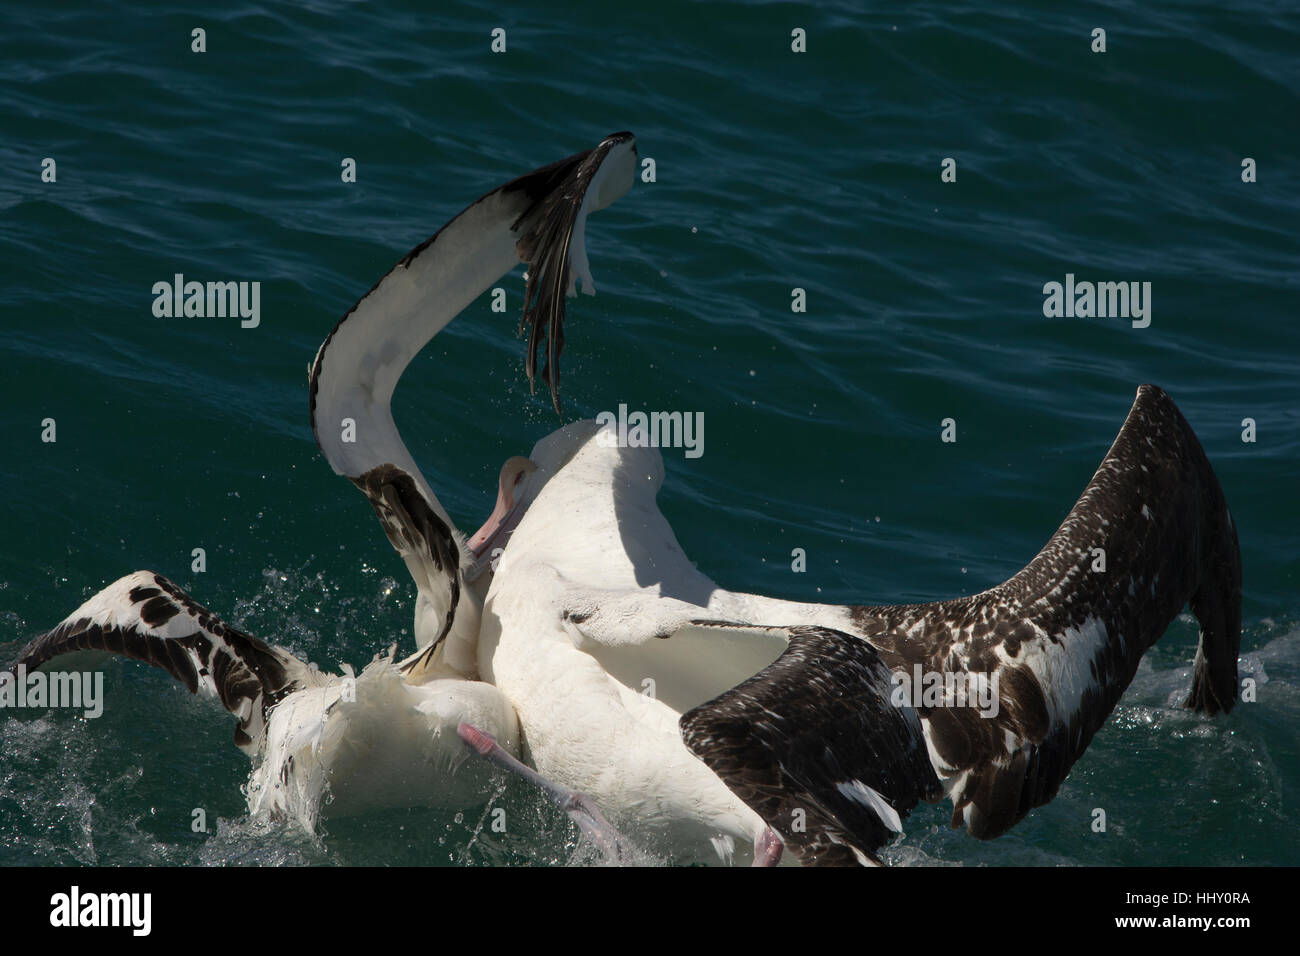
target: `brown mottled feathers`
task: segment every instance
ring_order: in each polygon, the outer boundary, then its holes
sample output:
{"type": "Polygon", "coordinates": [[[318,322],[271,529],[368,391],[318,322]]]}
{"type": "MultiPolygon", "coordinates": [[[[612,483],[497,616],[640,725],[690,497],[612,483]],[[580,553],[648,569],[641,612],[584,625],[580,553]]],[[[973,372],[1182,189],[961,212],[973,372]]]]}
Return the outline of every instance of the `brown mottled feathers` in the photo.
{"type": "Polygon", "coordinates": [[[13,674],[21,667],[30,672],[66,653],[83,650],[115,653],[159,667],[175,677],[192,692],[216,697],[240,721],[234,733],[237,745],[255,752],[263,733],[268,713],[283,697],[312,681],[313,669],[281,648],[273,647],[230,626],[163,576],[145,570],[123,577],[99,592],[52,630],[30,642],[8,669],[13,674]]]}
{"type": "MultiPolygon", "coordinates": [[[[1108,454],[1061,526],[1033,561],[1007,582],[972,597],[915,605],[847,608],[845,631],[869,645],[880,663],[908,688],[906,711],[913,712],[911,683],[917,674],[997,680],[996,706],[988,709],[933,701],[915,707],[935,772],[954,803],[953,823],[984,839],[1002,834],[1034,808],[1050,801],[1130,683],[1142,656],[1188,603],[1202,626],[1188,706],[1211,714],[1232,709],[1236,696],[1240,625],[1241,569],[1236,531],[1219,483],[1193,431],[1169,396],[1154,386],[1144,385],[1108,454]]],[[[878,720],[880,685],[867,663],[845,664],[835,654],[810,655],[792,638],[790,651],[758,676],[682,718],[689,745],[718,771],[784,838],[783,815],[794,805],[809,807],[826,838],[794,837],[792,846],[813,861],[848,859],[843,852],[826,853],[826,842],[851,846],[870,857],[884,835],[868,815],[845,816],[828,786],[840,772],[800,769],[801,749],[818,746],[806,729],[827,717],[808,695],[834,697],[823,706],[841,708],[850,696],[878,720]]],[[[864,724],[859,742],[837,730],[814,767],[838,766],[862,779],[879,731],[864,724]]],[[[926,775],[913,772],[875,788],[902,814],[930,792],[926,775]]],[[[818,647],[842,645],[847,635],[822,631],[818,647]]]]}

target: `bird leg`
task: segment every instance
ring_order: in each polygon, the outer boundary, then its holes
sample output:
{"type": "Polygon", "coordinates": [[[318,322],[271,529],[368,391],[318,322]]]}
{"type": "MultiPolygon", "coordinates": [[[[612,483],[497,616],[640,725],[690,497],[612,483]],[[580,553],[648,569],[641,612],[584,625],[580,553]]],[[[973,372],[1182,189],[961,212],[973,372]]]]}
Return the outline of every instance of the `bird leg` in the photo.
{"type": "Polygon", "coordinates": [[[570,817],[583,833],[613,862],[620,862],[626,857],[625,842],[617,830],[605,818],[588,795],[559,785],[547,779],[500,747],[493,736],[467,723],[459,723],[457,730],[458,736],[482,756],[537,786],[570,817]]]}

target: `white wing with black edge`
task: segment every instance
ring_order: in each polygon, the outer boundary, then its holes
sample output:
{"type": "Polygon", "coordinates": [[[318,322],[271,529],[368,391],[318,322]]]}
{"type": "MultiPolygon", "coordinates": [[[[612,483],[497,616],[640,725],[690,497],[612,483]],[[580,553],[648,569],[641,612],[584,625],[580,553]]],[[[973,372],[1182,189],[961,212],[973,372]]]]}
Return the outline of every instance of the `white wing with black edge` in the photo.
{"type": "Polygon", "coordinates": [[[251,755],[258,752],[270,710],[290,692],[324,682],[318,671],[281,648],[271,646],[228,625],[163,576],[149,571],[137,571],[112,583],[83,604],[54,629],[30,642],[8,668],[11,673],[30,672],[64,654],[80,651],[112,652],[165,669],[192,692],[215,698],[238,720],[234,742],[251,755]]]}
{"type": "MultiPolygon", "coordinates": [[[[526,371],[533,382],[537,353],[545,342],[547,361],[543,371],[558,412],[558,368],[566,296],[580,276],[591,286],[585,246],[585,224],[588,213],[604,208],[628,191],[636,175],[636,143],[630,132],[608,136],[597,147],[544,167],[501,186],[476,201],[399,261],[338,323],[322,345],[310,369],[310,412],[315,439],[335,472],[349,477],[368,497],[442,627],[437,635],[427,635],[435,645],[449,634],[464,581],[463,563],[470,558],[462,537],[424,479],[398,434],[391,412],[391,397],[402,373],[424,345],[468,305],[522,261],[530,265],[522,327],[531,326],[526,371]]],[[[477,619],[466,630],[477,631],[477,619]]]]}
{"type": "MultiPolygon", "coordinates": [[[[422,493],[417,477],[390,464],[379,466],[352,480],[370,502],[390,542],[405,562],[419,588],[419,603],[433,609],[435,633],[418,633],[427,624],[417,612],[417,642],[427,652],[417,660],[424,660],[450,634],[455,623],[463,581],[460,562],[460,538],[451,525],[434,511],[427,496],[422,493]]],[[[476,611],[473,615],[461,614],[462,628],[468,623],[476,630],[478,615],[476,611]]]]}
{"type": "Polygon", "coordinates": [[[813,653],[795,647],[750,681],[682,717],[687,745],[711,766],[802,856],[821,862],[845,861],[844,852],[824,853],[827,840],[871,857],[882,841],[881,812],[873,819],[835,797],[845,780],[860,780],[902,817],[919,798],[928,799],[932,773],[954,802],[953,824],[981,838],[997,837],[1035,808],[1049,802],[1128,686],[1143,655],[1188,603],[1201,626],[1189,707],[1211,713],[1230,710],[1235,702],[1240,631],[1241,567],[1236,531],[1219,482],[1195,435],[1168,394],[1149,384],[1139,388],[1135,403],[1108,454],[1057,532],[1029,565],[1002,585],[968,598],[906,606],[846,608],[842,630],[821,630],[813,653]],[[924,772],[897,756],[915,728],[906,714],[882,719],[879,702],[886,689],[876,661],[886,667],[907,711],[915,711],[930,760],[924,772]],[[827,837],[818,845],[789,832],[788,809],[818,807],[827,837]],[[856,696],[869,719],[857,741],[844,732],[843,702],[856,696]],[[918,674],[922,683],[976,692],[937,701],[915,693],[918,674]],[[873,783],[889,753],[905,773],[873,783]],[[977,690],[980,679],[996,692],[996,708],[984,707],[977,690]],[[868,646],[859,659],[843,646],[847,631],[868,646]],[[895,750],[879,751],[881,734],[895,750]]]}

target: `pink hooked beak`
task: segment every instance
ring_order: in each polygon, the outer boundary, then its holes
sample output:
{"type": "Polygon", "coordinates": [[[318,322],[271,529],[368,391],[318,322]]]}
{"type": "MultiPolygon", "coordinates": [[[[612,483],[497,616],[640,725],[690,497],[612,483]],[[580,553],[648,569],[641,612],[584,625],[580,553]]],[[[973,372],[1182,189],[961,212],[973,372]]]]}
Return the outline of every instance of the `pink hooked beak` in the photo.
{"type": "Polygon", "coordinates": [[[522,502],[515,501],[515,488],[525,475],[537,470],[537,466],[529,459],[515,455],[506,461],[500,472],[498,497],[493,511],[486,521],[468,541],[468,547],[481,562],[486,554],[490,556],[494,548],[503,546],[523,516],[522,502]]]}

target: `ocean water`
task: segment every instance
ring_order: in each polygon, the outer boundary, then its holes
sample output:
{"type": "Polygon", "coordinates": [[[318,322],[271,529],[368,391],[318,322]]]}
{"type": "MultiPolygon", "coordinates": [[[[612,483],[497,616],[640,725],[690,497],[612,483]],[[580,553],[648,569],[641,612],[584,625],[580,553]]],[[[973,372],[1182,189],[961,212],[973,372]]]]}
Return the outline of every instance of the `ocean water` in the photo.
{"type": "MultiPolygon", "coordinates": [[[[1183,711],[1197,629],[1186,614],[1173,624],[1055,800],[992,843],[947,830],[948,806],[918,808],[888,858],[898,864],[1300,864],[1300,556],[1300,328],[1295,321],[1300,212],[1300,17],[1289,3],[1090,3],[1030,14],[1012,4],[919,3],[864,14],[857,4],[667,2],[645,5],[234,3],[198,13],[169,2],[9,5],[0,37],[0,476],[6,541],[0,551],[0,660],[106,584],[138,567],[161,571],[234,624],[323,665],[362,664],[394,641],[411,648],[412,585],[365,502],[317,453],[309,426],[305,369],[338,317],[406,252],[469,202],[508,179],[628,128],[657,173],[587,225],[598,295],[570,303],[562,386],[567,420],[618,407],[703,412],[707,428],[700,459],[668,449],[661,505],[687,553],[722,586],[807,601],[893,603],[971,594],[1007,578],[1037,553],[1093,474],[1143,381],[1168,389],[1201,438],[1237,519],[1244,566],[1242,675],[1256,678],[1258,699],[1214,720],[1183,711]],[[173,277],[261,282],[260,326],[245,330],[235,318],[155,318],[151,287],[173,277]],[[1149,320],[1045,317],[1043,285],[1078,280],[1151,282],[1149,320]],[[356,159],[357,182],[341,182],[342,158],[356,159]],[[957,442],[940,441],[942,419],[956,420],[957,442]],[[806,549],[807,572],[791,571],[792,549],[806,549]],[[191,52],[193,28],[206,29],[206,53],[191,52]],[[806,290],[807,312],[792,312],[792,288],[806,290]],[[202,547],[208,569],[191,572],[191,550],[202,547]],[[791,51],[793,29],[806,30],[806,53],[791,51]],[[506,52],[490,51],[495,27],[506,30],[506,52]],[[1091,52],[1095,27],[1106,29],[1106,52],[1091,52]],[[1094,809],[1106,810],[1107,832],[1091,831],[1094,809]],[[44,158],[56,160],[56,182],[41,181],[44,158]],[[941,181],[944,158],[956,160],[956,182],[941,181]],[[41,441],[44,419],[55,419],[57,442],[41,441]]],[[[592,861],[563,816],[514,782],[457,813],[416,809],[327,822],[320,839],[246,816],[247,759],[231,744],[232,719],[151,668],[115,660],[104,668],[108,709],[95,721],[56,711],[0,714],[0,864],[566,864],[592,861]],[[508,834],[484,825],[489,804],[512,808],[508,834]],[[193,809],[206,811],[208,833],[191,831],[193,809]]],[[[509,317],[478,301],[412,363],[394,407],[408,446],[460,527],[473,530],[492,507],[498,467],[560,424],[546,397],[529,395],[515,330],[523,268],[506,280],[509,317]]]]}

